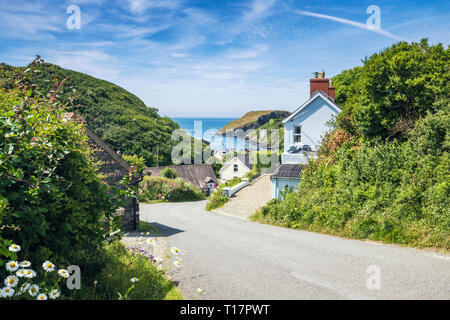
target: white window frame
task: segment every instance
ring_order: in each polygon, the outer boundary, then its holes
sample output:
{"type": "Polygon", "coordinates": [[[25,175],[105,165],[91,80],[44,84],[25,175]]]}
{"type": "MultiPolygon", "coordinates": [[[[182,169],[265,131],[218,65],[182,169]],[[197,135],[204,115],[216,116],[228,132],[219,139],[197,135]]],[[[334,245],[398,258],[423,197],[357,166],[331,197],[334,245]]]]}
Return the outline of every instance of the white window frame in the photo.
{"type": "Polygon", "coordinates": [[[293,125],[293,144],[300,144],[301,146],[302,140],[302,126],[300,125],[293,125]],[[296,137],[300,137],[300,141],[296,142],[295,139],[296,137]],[[296,128],[300,128],[300,133],[296,133],[296,128]]]}
{"type": "Polygon", "coordinates": [[[238,164],[234,164],[233,167],[233,172],[239,172],[238,164]]]}

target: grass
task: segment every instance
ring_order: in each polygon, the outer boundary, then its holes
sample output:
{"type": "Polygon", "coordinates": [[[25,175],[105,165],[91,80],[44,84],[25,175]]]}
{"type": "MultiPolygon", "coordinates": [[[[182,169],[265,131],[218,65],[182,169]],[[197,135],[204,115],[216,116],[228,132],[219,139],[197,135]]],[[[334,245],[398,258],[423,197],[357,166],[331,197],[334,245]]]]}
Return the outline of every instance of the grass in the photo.
{"type": "MultiPolygon", "coordinates": [[[[157,268],[148,258],[138,255],[130,253],[118,240],[113,243],[106,245],[102,259],[103,265],[99,273],[92,274],[88,273],[82,276],[83,280],[82,288],[75,298],[79,299],[100,300],[115,300],[119,299],[120,295],[125,296],[128,290],[127,300],[182,300],[183,296],[177,288],[166,276],[164,271],[157,268]],[[140,280],[133,284],[130,279],[135,277],[140,280]],[[97,284],[93,283],[97,280],[97,284]]],[[[148,230],[155,230],[144,223],[141,225],[148,230]]]]}

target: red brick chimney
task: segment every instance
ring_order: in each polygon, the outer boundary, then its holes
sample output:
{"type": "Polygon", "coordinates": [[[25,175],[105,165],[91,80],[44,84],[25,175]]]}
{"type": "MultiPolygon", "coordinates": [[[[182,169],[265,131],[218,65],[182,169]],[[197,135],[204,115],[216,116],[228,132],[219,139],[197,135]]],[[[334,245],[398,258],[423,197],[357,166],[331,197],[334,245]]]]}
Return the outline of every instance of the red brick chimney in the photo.
{"type": "Polygon", "coordinates": [[[321,72],[320,75],[320,79],[319,76],[319,72],[315,72],[315,74],[314,78],[310,79],[310,95],[317,91],[322,91],[329,96],[334,100],[335,98],[335,87],[332,86],[331,81],[327,78],[325,78],[325,72],[321,72]]]}

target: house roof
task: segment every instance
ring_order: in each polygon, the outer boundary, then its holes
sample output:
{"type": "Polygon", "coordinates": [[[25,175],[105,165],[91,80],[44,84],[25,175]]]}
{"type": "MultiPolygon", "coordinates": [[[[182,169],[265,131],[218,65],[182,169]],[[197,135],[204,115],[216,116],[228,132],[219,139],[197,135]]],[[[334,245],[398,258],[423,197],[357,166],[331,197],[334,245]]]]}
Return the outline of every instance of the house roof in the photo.
{"type": "Polygon", "coordinates": [[[207,183],[211,181],[211,180],[218,184],[217,178],[211,165],[207,164],[189,164],[187,165],[176,165],[168,166],[150,167],[145,170],[146,173],[151,173],[151,176],[159,176],[162,169],[168,167],[174,170],[178,173],[181,178],[189,182],[195,186],[200,189],[208,189],[207,183]]]}
{"type": "Polygon", "coordinates": [[[301,172],[303,168],[301,165],[297,164],[281,164],[277,169],[272,175],[271,177],[274,178],[283,178],[300,179],[301,175],[301,172]]]}
{"type": "Polygon", "coordinates": [[[332,98],[323,92],[324,91],[319,90],[319,91],[314,92],[311,96],[309,100],[308,100],[296,110],[289,116],[281,122],[285,123],[292,119],[301,111],[305,108],[311,103],[315,100],[320,97],[330,104],[331,105],[336,108],[340,111],[342,111],[342,109],[336,104],[332,98]]]}

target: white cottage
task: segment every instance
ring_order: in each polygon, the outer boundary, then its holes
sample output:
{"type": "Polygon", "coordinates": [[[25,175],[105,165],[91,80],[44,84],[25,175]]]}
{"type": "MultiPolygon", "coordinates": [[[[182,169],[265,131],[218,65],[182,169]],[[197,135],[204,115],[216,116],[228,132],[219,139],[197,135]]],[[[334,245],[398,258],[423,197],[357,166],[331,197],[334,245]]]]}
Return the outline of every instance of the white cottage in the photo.
{"type": "Polygon", "coordinates": [[[271,176],[272,184],[272,198],[282,199],[281,191],[287,189],[295,189],[300,181],[300,176],[301,170],[296,170],[292,165],[298,165],[308,163],[308,158],[315,158],[322,138],[328,129],[326,123],[339,113],[342,109],[334,102],[335,94],[335,88],[330,85],[330,80],[325,77],[325,73],[322,71],[320,79],[317,72],[315,78],[310,79],[310,98],[287,118],[283,120],[284,128],[284,149],[282,155],[282,164],[275,173],[271,176]]]}
{"type": "Polygon", "coordinates": [[[223,165],[219,172],[221,180],[230,180],[237,177],[242,178],[253,169],[253,166],[249,159],[249,154],[247,153],[244,155],[240,155],[234,157],[223,165]]]}

